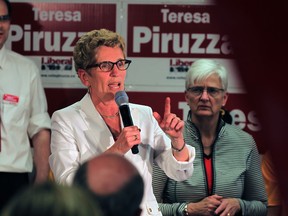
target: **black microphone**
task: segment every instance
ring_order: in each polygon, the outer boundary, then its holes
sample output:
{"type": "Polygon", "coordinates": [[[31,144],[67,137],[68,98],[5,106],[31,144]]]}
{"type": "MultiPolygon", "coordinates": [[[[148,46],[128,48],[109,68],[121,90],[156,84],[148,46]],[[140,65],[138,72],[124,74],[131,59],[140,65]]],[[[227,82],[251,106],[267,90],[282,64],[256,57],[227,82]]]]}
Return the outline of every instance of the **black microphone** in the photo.
{"type": "MultiPolygon", "coordinates": [[[[133,126],[133,123],[130,111],[129,104],[129,100],[128,96],[125,91],[117,91],[115,95],[115,100],[118,106],[119,106],[120,114],[121,114],[124,127],[131,126],[133,126]]],[[[138,145],[134,145],[131,150],[133,154],[137,154],[139,152],[138,147],[138,145]]]]}

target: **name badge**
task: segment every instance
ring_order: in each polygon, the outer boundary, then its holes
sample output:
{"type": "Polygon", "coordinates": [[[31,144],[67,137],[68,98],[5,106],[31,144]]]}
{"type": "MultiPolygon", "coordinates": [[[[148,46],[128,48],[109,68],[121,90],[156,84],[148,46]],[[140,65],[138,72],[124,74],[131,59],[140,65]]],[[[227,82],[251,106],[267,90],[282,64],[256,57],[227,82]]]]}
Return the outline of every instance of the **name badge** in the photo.
{"type": "Polygon", "coordinates": [[[3,97],[3,102],[5,102],[5,101],[12,104],[17,104],[19,101],[19,97],[14,95],[8,94],[4,94],[3,97]]]}

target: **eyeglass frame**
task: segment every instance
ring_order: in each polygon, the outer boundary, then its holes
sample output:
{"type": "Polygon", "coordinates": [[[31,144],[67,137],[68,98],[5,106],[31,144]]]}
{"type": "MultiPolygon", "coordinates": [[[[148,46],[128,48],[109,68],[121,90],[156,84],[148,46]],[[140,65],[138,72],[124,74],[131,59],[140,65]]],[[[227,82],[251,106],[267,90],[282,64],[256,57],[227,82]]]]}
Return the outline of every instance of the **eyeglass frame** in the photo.
{"type": "Polygon", "coordinates": [[[10,15],[8,14],[4,15],[1,15],[0,18],[0,22],[5,22],[10,21],[10,15]]]}
{"type": "Polygon", "coordinates": [[[99,67],[99,69],[103,72],[109,72],[113,70],[115,64],[116,66],[119,70],[123,71],[128,69],[132,61],[132,60],[125,59],[121,59],[115,62],[107,61],[105,61],[89,65],[86,68],[86,70],[90,69],[94,67],[99,67]],[[104,63],[106,64],[110,63],[108,64],[112,64],[111,69],[106,71],[107,70],[103,70],[101,67],[102,63],[103,65],[104,63]],[[121,62],[123,61],[125,62],[124,65],[128,64],[126,68],[124,69],[119,68],[118,63],[121,62]]]}
{"type": "Polygon", "coordinates": [[[194,87],[190,87],[186,89],[186,91],[191,93],[198,97],[203,95],[203,93],[206,89],[207,94],[212,97],[214,98],[218,96],[220,92],[224,92],[226,90],[222,88],[213,87],[209,87],[197,86],[192,86],[194,87]],[[190,90],[196,89],[197,88],[202,91],[197,95],[197,93],[190,90]],[[216,93],[216,95],[211,94],[211,91],[216,93]]]}

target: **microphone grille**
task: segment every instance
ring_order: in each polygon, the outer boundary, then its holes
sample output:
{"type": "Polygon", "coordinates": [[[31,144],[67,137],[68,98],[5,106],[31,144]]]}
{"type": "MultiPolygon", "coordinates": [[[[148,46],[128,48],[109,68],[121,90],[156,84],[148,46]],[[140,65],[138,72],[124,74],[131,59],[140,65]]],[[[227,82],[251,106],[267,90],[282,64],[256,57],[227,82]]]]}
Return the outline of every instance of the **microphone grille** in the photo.
{"type": "Polygon", "coordinates": [[[115,100],[118,106],[120,106],[124,104],[128,104],[129,103],[129,99],[128,96],[125,91],[120,91],[116,92],[115,96],[115,100]]]}

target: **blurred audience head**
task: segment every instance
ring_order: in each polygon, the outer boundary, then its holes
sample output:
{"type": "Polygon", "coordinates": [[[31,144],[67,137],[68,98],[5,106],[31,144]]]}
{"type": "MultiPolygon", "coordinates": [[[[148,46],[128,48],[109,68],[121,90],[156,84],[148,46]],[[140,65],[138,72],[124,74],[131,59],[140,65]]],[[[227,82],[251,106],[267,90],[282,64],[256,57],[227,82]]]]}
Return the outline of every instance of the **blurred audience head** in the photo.
{"type": "Polygon", "coordinates": [[[103,216],[103,215],[97,204],[92,199],[91,195],[82,189],[75,186],[66,186],[57,184],[54,182],[47,181],[47,182],[26,188],[17,196],[9,202],[7,206],[3,210],[1,216],[68,216],[103,216]]]}
{"type": "Polygon", "coordinates": [[[133,216],[140,215],[141,211],[140,205],[143,197],[144,189],[144,184],[143,180],[135,166],[122,156],[117,154],[111,154],[105,153],[91,159],[80,166],[74,177],[74,184],[82,187],[88,191],[92,192],[94,198],[97,203],[99,203],[105,216],[133,216]]]}

